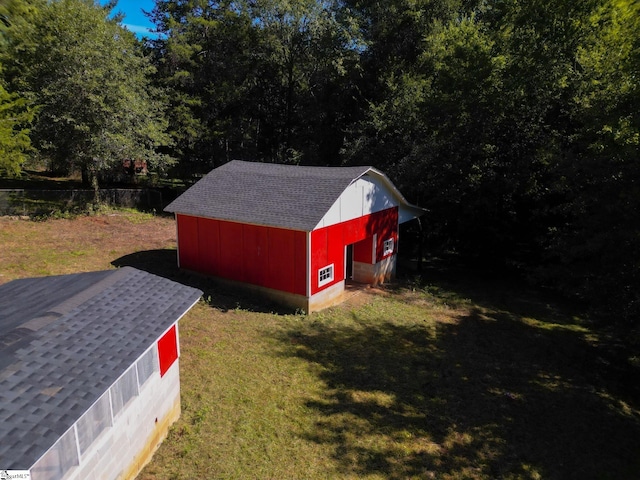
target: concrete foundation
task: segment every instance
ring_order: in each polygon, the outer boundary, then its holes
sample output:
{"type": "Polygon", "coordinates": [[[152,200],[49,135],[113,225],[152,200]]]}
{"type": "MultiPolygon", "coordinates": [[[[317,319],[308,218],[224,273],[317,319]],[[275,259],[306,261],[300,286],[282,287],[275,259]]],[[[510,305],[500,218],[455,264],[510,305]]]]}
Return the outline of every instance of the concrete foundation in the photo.
{"type": "MultiPolygon", "coordinates": [[[[207,276],[206,278],[213,280],[219,284],[257,294],[264,298],[295,310],[303,311],[309,313],[336,305],[342,300],[342,295],[344,291],[344,281],[335,284],[308,298],[304,296],[290,293],[268,288],[218,277],[213,277],[207,276]]],[[[204,275],[197,272],[189,272],[198,275],[204,275]]]]}
{"type": "Polygon", "coordinates": [[[387,257],[375,264],[371,264],[359,262],[353,262],[353,280],[359,283],[368,284],[373,286],[386,283],[396,277],[396,254],[387,257]]]}

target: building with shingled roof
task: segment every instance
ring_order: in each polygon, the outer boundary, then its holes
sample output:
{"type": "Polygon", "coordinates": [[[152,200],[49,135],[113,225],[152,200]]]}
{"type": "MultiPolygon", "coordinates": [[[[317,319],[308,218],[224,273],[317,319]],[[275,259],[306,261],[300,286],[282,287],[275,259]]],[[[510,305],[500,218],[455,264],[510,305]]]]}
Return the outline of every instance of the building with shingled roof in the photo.
{"type": "Polygon", "coordinates": [[[353,167],[315,167],[232,161],[213,170],[166,207],[165,211],[176,214],[179,267],[247,286],[289,306],[311,312],[333,305],[341,300],[346,280],[373,285],[385,282],[395,275],[399,224],[416,218],[425,213],[423,209],[409,203],[383,173],[369,166],[353,167]]]}
{"type": "Polygon", "coordinates": [[[29,478],[33,480],[64,480],[134,478],[147,462],[180,413],[180,402],[178,320],[197,302],[203,292],[130,267],[115,270],[16,280],[0,285],[0,472],[8,471],[9,478],[29,478]]]}

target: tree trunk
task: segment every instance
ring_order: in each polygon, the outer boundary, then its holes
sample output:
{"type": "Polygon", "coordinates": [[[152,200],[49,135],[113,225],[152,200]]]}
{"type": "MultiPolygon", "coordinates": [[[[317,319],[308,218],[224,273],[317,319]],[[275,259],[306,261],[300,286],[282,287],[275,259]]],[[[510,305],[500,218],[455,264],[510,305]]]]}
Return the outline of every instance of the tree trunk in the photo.
{"type": "Polygon", "coordinates": [[[92,165],[83,164],[81,168],[82,182],[83,186],[92,188],[94,194],[93,198],[93,202],[96,206],[99,202],[99,186],[97,173],[95,169],[92,165]]]}
{"type": "Polygon", "coordinates": [[[88,188],[91,184],[91,182],[89,170],[87,165],[82,165],[81,170],[81,175],[82,185],[88,188]]]}
{"type": "Polygon", "coordinates": [[[94,171],[92,171],[91,180],[91,185],[93,190],[94,198],[93,196],[93,201],[94,205],[98,205],[100,200],[99,195],[99,186],[97,173],[94,171]]]}
{"type": "Polygon", "coordinates": [[[419,226],[418,252],[417,265],[417,272],[422,273],[423,269],[424,242],[426,233],[423,227],[423,221],[419,218],[417,219],[419,226]]]}

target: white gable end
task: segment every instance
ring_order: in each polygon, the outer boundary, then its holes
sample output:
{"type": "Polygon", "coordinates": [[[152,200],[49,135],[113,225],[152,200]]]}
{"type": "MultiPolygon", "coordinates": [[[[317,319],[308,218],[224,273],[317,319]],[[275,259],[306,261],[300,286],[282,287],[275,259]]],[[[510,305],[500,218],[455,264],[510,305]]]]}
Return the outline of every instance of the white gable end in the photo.
{"type": "Polygon", "coordinates": [[[395,206],[399,206],[400,203],[394,194],[383,179],[368,175],[364,175],[353,182],[347,187],[336,201],[319,222],[315,228],[321,228],[351,220],[387,209],[395,206]]]}

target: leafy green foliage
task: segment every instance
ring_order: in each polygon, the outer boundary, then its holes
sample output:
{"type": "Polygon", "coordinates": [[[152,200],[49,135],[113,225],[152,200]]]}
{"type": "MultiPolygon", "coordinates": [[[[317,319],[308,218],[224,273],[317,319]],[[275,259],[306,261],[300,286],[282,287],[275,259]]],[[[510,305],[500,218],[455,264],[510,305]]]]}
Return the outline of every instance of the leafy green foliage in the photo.
{"type": "MultiPolygon", "coordinates": [[[[368,98],[365,116],[352,129],[345,153],[349,163],[375,163],[390,174],[408,196],[429,209],[430,242],[493,261],[519,265],[536,281],[589,301],[597,308],[630,320],[637,318],[640,298],[634,286],[638,284],[638,253],[640,246],[638,197],[640,124],[638,120],[638,2],[596,0],[584,2],[486,2],[475,5],[468,3],[440,11],[458,12],[445,18],[428,12],[418,1],[404,6],[422,21],[419,54],[408,48],[396,61],[374,57],[369,78],[377,78],[379,87],[368,98]]],[[[378,35],[393,39],[389,22],[365,9],[373,56],[378,35]]]]}
{"type": "Polygon", "coordinates": [[[153,64],[143,55],[141,44],[109,15],[110,9],[88,0],[6,0],[0,7],[0,59],[5,88],[14,95],[2,95],[2,148],[12,151],[1,160],[13,171],[24,161],[28,135],[38,155],[49,157],[51,166],[61,170],[82,169],[88,178],[126,158],[140,158],[162,169],[169,164],[168,154],[178,159],[176,175],[187,179],[234,158],[286,163],[323,165],[366,164],[382,168],[411,200],[428,209],[426,237],[430,250],[452,250],[484,260],[518,267],[535,283],[550,286],[629,322],[640,317],[640,230],[640,66],[640,3],[634,0],[544,1],[480,0],[158,0],[151,15],[161,36],[143,46],[153,64]],[[30,131],[27,127],[33,111],[39,112],[30,131]]]}
{"type": "Polygon", "coordinates": [[[0,171],[9,175],[17,175],[20,171],[22,164],[26,161],[27,155],[31,147],[28,125],[33,119],[34,110],[28,107],[25,100],[10,94],[0,84],[0,171]]]}
{"type": "Polygon", "coordinates": [[[640,5],[636,2],[617,1],[604,3],[591,13],[583,42],[577,47],[575,57],[581,69],[574,96],[568,106],[570,121],[574,128],[568,138],[573,151],[558,160],[557,176],[552,183],[553,194],[563,200],[556,205],[548,204],[558,222],[552,225],[546,238],[547,259],[539,273],[566,292],[597,301],[600,309],[614,313],[627,322],[636,322],[640,311],[640,295],[636,287],[640,282],[640,189],[638,185],[640,178],[640,116],[640,87],[637,74],[640,57],[638,53],[638,33],[640,29],[640,5]]]}
{"type": "Polygon", "coordinates": [[[293,163],[337,163],[341,137],[340,128],[345,125],[344,100],[348,91],[341,88],[349,82],[349,66],[358,59],[350,47],[350,33],[337,21],[334,2],[267,0],[255,2],[215,2],[163,0],[156,3],[152,16],[161,32],[166,35],[155,42],[160,82],[174,93],[171,108],[171,129],[185,171],[207,171],[213,166],[235,158],[246,158],[293,163]]]}
{"type": "Polygon", "coordinates": [[[157,153],[157,148],[168,143],[169,139],[164,132],[166,126],[159,94],[150,87],[149,78],[155,70],[141,53],[140,46],[133,35],[108,16],[110,7],[102,7],[89,0],[61,0],[44,4],[28,25],[12,26],[7,29],[9,59],[6,72],[9,84],[16,90],[39,105],[39,113],[31,137],[41,154],[51,159],[54,168],[64,171],[81,170],[85,179],[97,185],[97,175],[126,158],[143,159],[158,167],[164,167],[170,159],[157,153]]]}

